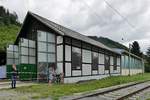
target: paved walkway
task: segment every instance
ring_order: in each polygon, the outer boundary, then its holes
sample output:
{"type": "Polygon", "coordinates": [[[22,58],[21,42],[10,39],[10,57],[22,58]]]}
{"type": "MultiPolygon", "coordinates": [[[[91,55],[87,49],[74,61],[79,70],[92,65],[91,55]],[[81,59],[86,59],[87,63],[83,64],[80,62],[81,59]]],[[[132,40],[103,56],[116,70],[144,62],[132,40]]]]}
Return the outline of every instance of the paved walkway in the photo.
{"type": "MultiPolygon", "coordinates": [[[[16,87],[27,86],[34,85],[36,83],[29,82],[25,82],[17,81],[16,87]]],[[[4,89],[11,88],[11,81],[9,82],[0,82],[0,89],[4,89]]]]}

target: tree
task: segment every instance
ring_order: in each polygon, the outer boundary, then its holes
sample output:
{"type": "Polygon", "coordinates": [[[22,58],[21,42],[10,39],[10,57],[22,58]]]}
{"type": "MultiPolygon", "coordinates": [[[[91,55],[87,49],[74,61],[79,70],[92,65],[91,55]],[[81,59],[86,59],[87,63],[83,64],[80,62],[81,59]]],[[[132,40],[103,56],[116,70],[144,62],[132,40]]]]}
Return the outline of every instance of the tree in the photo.
{"type": "Polygon", "coordinates": [[[131,52],[132,53],[136,55],[141,57],[142,56],[142,52],[140,51],[140,47],[138,42],[136,41],[135,41],[132,43],[131,52]]]}
{"type": "Polygon", "coordinates": [[[146,55],[145,59],[146,57],[145,66],[145,72],[150,72],[150,47],[147,49],[146,55]]]}
{"type": "Polygon", "coordinates": [[[146,60],[148,61],[146,62],[150,64],[150,46],[147,50],[146,54],[147,54],[146,60]]]}
{"type": "Polygon", "coordinates": [[[17,16],[16,12],[10,13],[8,9],[6,9],[2,6],[0,6],[0,25],[4,25],[9,26],[11,24],[19,26],[21,25],[18,20],[18,16],[17,16]]]}

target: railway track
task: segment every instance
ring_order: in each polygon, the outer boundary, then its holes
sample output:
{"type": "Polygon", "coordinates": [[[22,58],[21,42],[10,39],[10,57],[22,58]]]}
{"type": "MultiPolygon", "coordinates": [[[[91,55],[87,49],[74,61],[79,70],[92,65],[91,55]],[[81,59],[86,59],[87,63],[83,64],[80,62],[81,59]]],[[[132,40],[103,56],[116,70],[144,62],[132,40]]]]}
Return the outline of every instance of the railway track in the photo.
{"type": "Polygon", "coordinates": [[[149,90],[150,92],[150,81],[144,81],[146,82],[141,82],[125,86],[113,89],[98,93],[92,94],[77,98],[71,99],[74,100],[137,100],[136,97],[136,95],[140,94],[140,92],[142,92],[146,90],[148,91],[149,90]]]}

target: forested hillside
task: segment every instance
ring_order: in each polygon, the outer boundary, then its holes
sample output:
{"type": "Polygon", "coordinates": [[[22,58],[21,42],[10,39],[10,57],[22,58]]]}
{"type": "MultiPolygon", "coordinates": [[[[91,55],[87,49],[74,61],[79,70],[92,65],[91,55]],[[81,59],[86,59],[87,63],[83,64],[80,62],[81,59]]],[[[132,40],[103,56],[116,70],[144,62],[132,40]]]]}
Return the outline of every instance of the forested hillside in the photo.
{"type": "Polygon", "coordinates": [[[5,49],[8,44],[13,44],[16,39],[17,35],[17,34],[19,31],[21,25],[18,21],[18,17],[16,13],[15,12],[11,13],[10,14],[9,10],[4,8],[5,7],[0,6],[0,65],[5,65],[6,63],[6,49],[5,49]]]}
{"type": "Polygon", "coordinates": [[[5,7],[0,6],[0,51],[4,51],[6,49],[4,49],[6,45],[14,42],[16,38],[16,36],[19,30],[21,25],[18,21],[18,17],[16,13],[15,12],[11,13],[10,14],[9,10],[4,8],[5,7]]]}
{"type": "Polygon", "coordinates": [[[0,48],[1,52],[2,50],[6,50],[4,49],[7,44],[11,44],[14,43],[15,40],[18,32],[20,28],[19,26],[13,25],[5,26],[7,25],[0,25],[0,48]]]}
{"type": "Polygon", "coordinates": [[[0,6],[0,25],[10,25],[11,24],[19,26],[21,25],[18,20],[18,14],[17,16],[16,12],[14,12],[10,13],[8,9],[6,9],[2,6],[0,6]]]}
{"type": "Polygon", "coordinates": [[[107,46],[111,48],[118,48],[128,50],[128,48],[122,44],[119,43],[108,38],[102,37],[92,36],[88,36],[91,38],[102,43],[107,46]]]}

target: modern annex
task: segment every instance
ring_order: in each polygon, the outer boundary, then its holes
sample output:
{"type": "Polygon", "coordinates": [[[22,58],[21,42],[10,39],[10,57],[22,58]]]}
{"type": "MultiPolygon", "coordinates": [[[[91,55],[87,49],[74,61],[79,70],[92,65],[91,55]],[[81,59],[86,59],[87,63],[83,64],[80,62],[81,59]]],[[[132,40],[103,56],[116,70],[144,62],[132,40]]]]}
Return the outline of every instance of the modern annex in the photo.
{"type": "MultiPolygon", "coordinates": [[[[89,38],[88,37],[57,24],[31,12],[28,12],[22,26],[20,31],[14,44],[7,47],[7,77],[10,78],[12,69],[12,64],[16,64],[19,72],[19,76],[20,80],[34,80],[47,82],[48,80],[49,72],[49,68],[52,67],[54,68],[56,73],[58,74],[62,74],[63,75],[64,83],[71,83],[86,80],[96,79],[100,79],[105,77],[117,75],[121,75],[122,66],[122,60],[123,56],[122,53],[120,53],[106,46],[99,42],[89,38]]],[[[138,59],[138,63],[142,64],[137,68],[141,70],[137,73],[141,73],[143,71],[142,59],[138,59]]],[[[136,65],[134,68],[136,69],[136,65]]]]}

